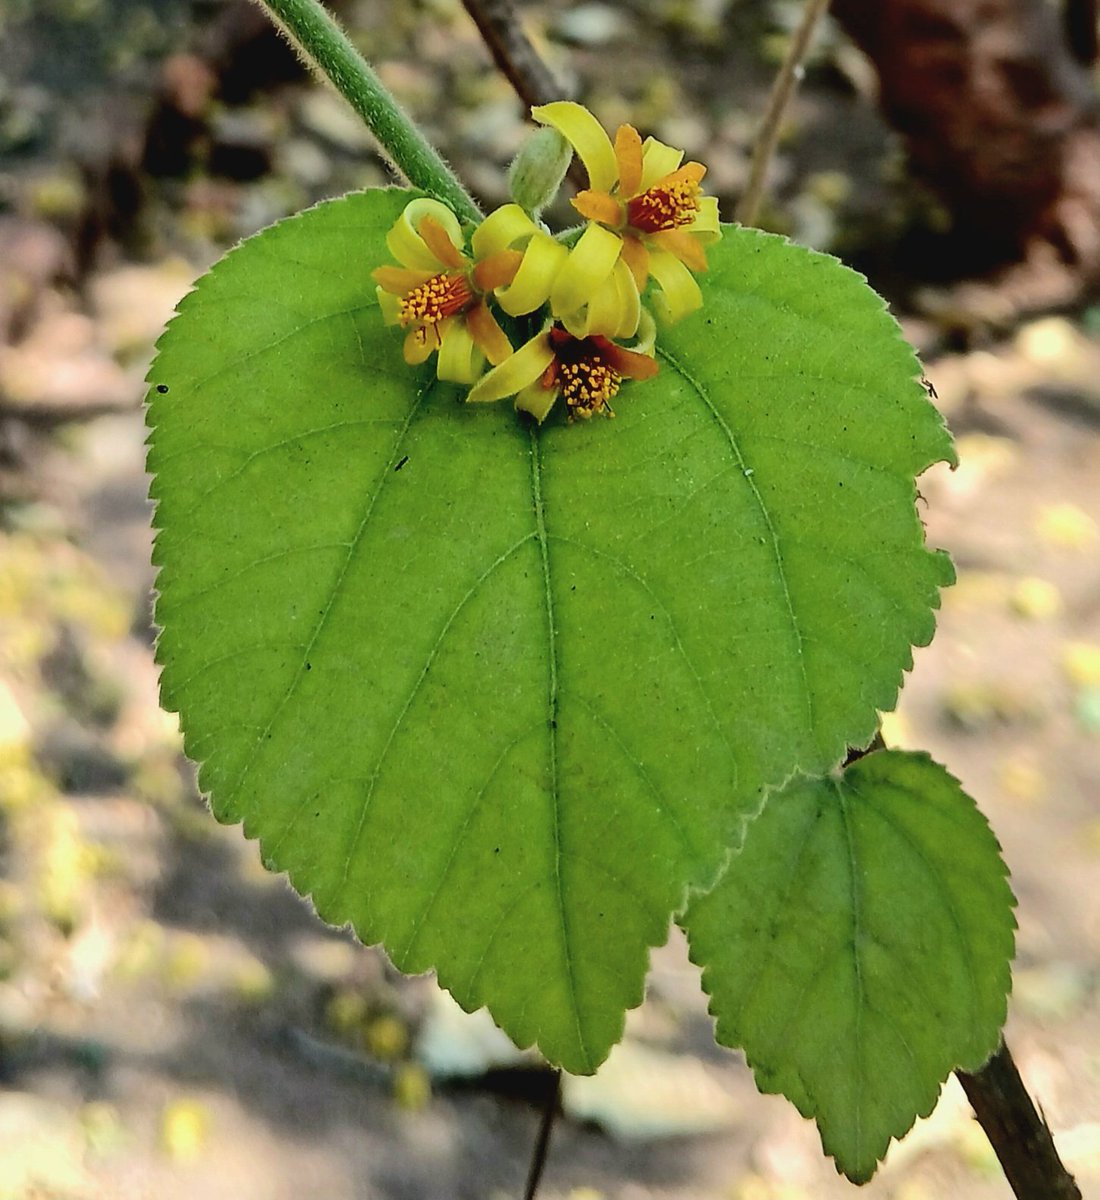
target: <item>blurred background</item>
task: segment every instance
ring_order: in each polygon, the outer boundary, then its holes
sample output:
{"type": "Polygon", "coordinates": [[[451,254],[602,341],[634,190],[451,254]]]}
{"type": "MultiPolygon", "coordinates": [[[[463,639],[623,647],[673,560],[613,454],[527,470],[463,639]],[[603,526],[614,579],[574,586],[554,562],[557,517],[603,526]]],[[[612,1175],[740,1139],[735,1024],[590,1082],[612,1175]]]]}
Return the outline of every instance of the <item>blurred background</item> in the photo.
{"type": "MultiPolygon", "coordinates": [[[[235,241],[316,200],[390,179],[367,134],[337,95],[309,79],[259,9],[241,0],[0,0],[0,1200],[118,1198],[481,1200],[519,1196],[547,1078],[482,1019],[463,1017],[430,980],[398,977],[381,956],[322,926],[235,830],[218,827],[197,795],[173,719],[158,709],[141,400],[155,338],[193,280],[235,241]]],[[[961,468],[931,470],[919,483],[930,542],[951,550],[959,570],[933,646],[919,652],[886,741],[930,750],[956,773],[990,816],[1014,875],[1021,931],[1007,1038],[1086,1195],[1100,1193],[1100,174],[1095,0],[838,0],[814,42],[772,166],[762,224],[854,264],[891,300],[958,440],[961,468]]],[[[855,1195],[821,1155],[814,1128],[782,1100],[758,1096],[741,1057],[715,1047],[696,976],[677,937],[656,954],[647,1003],[629,1018],[627,1039],[596,1079],[568,1081],[542,1194],[551,1200],[804,1200],[855,1195]]],[[[802,9],[794,0],[585,0],[518,5],[525,27],[562,85],[612,126],[626,119],[709,164],[708,186],[732,217],[772,78],[802,9]]],[[[504,200],[504,169],[525,134],[523,110],[458,0],[342,0],[333,6],[381,75],[487,205],[504,200]]],[[[1009,1200],[996,1163],[953,1080],[935,1113],[895,1149],[865,1195],[874,1200],[1009,1200]]]]}

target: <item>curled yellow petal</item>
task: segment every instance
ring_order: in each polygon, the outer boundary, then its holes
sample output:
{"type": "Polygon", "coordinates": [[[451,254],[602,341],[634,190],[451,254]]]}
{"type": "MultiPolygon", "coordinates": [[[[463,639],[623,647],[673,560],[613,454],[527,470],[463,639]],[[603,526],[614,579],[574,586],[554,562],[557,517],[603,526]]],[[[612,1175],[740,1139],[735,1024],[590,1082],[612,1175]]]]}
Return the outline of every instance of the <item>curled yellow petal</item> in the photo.
{"type": "Polygon", "coordinates": [[[460,250],[463,243],[462,229],[456,216],[446,205],[434,199],[422,197],[411,201],[405,208],[387,235],[386,244],[391,254],[403,267],[433,273],[437,272],[447,265],[439,260],[420,235],[419,226],[425,216],[430,216],[445,232],[451,243],[460,250]]]}
{"type": "Polygon", "coordinates": [[[510,203],[495,210],[476,228],[471,238],[471,245],[475,259],[479,260],[505,249],[511,248],[522,238],[529,237],[538,231],[538,227],[518,204],[510,203]]]}
{"type": "Polygon", "coordinates": [[[440,341],[436,372],[439,379],[462,384],[472,384],[479,376],[484,363],[484,358],[464,320],[453,318],[443,322],[438,326],[440,341]]]}
{"type": "Polygon", "coordinates": [[[599,335],[608,338],[624,338],[633,336],[638,326],[641,311],[638,291],[628,266],[620,258],[611,274],[596,291],[585,308],[576,313],[563,316],[562,325],[577,338],[599,335]]]}
{"type": "Polygon", "coordinates": [[[547,333],[543,332],[530,340],[506,359],[503,363],[487,372],[472,388],[467,398],[471,402],[493,402],[514,394],[539,380],[554,358],[547,333]]]}
{"type": "Polygon", "coordinates": [[[524,388],[517,394],[515,402],[515,410],[529,413],[541,424],[549,413],[558,397],[558,387],[546,388],[537,382],[524,388]]]}
{"type": "Polygon", "coordinates": [[[652,250],[650,256],[650,274],[659,286],[664,314],[669,321],[675,322],[701,306],[703,302],[700,289],[688,268],[673,254],[666,250],[652,250]]]}
{"type": "Polygon", "coordinates": [[[712,196],[701,196],[699,200],[699,212],[692,223],[684,227],[686,231],[698,237],[704,245],[717,241],[721,236],[718,202],[717,198],[712,196]]]}
{"type": "Polygon", "coordinates": [[[683,152],[652,137],[647,137],[642,148],[643,157],[641,179],[637,191],[642,192],[647,190],[663,178],[678,168],[683,158],[683,152]]]}
{"type": "Polygon", "coordinates": [[[566,315],[582,307],[610,275],[621,253],[623,239],[599,225],[590,223],[570,253],[557,275],[550,293],[551,308],[556,315],[566,315]]]}
{"type": "Polygon", "coordinates": [[[401,302],[399,297],[379,286],[376,290],[379,306],[382,313],[384,324],[393,325],[400,323],[401,313],[401,302]]]}
{"type": "Polygon", "coordinates": [[[532,312],[547,301],[559,271],[569,255],[568,248],[546,234],[540,232],[531,239],[524,253],[522,262],[510,286],[496,291],[496,298],[502,309],[510,315],[516,316],[532,312]]]}
{"type": "Polygon", "coordinates": [[[532,108],[531,113],[534,120],[557,129],[572,145],[585,166],[591,188],[609,192],[618,179],[617,164],[613,146],[607,134],[592,113],[581,105],[571,101],[558,101],[532,108]]]}

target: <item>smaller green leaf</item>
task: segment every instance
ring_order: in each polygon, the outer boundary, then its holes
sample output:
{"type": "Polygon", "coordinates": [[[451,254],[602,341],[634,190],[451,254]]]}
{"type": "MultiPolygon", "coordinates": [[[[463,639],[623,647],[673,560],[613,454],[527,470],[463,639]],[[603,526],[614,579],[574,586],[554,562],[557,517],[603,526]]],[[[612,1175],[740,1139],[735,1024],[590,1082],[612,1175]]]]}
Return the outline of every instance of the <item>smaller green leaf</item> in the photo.
{"type": "Polygon", "coordinates": [[[1014,900],[997,843],[984,817],[954,778],[925,754],[884,751],[866,756],[835,776],[796,779],[771,796],[716,889],[694,902],[683,919],[723,1045],[743,1048],[762,1091],[784,1094],[819,1127],[824,1149],[853,1183],[868,1181],[890,1143],[933,1109],[942,1084],[952,1069],[977,1070],[995,1050],[1005,1017],[1014,944],[1014,900]]]}

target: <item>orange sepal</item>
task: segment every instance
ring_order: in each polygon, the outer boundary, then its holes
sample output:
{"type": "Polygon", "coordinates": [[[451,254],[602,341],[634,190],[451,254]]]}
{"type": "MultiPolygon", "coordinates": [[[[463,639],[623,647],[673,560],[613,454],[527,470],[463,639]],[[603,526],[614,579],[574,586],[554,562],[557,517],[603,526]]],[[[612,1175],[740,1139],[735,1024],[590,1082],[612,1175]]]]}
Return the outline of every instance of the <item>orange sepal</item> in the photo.
{"type": "Polygon", "coordinates": [[[579,192],[571,202],[573,206],[583,217],[606,226],[619,226],[623,220],[623,206],[607,192],[589,189],[579,192]]]}
{"type": "Polygon", "coordinates": [[[619,174],[619,194],[628,197],[635,195],[640,186],[643,168],[643,143],[638,131],[629,124],[619,125],[614,142],[614,148],[619,174]]]}
{"type": "Polygon", "coordinates": [[[634,351],[627,350],[602,338],[598,340],[600,352],[611,367],[623,377],[639,380],[651,378],[658,372],[659,365],[653,357],[634,351]]]}
{"type": "Polygon", "coordinates": [[[683,229],[673,229],[659,232],[650,236],[653,244],[673,254],[691,270],[698,273],[707,270],[707,262],[704,248],[695,236],[683,229]]]}
{"type": "Polygon", "coordinates": [[[481,301],[465,314],[467,328],[476,345],[480,348],[493,366],[499,365],[512,354],[513,349],[506,335],[485,302],[481,301]]]}
{"type": "Polygon", "coordinates": [[[417,227],[418,234],[430,251],[444,266],[454,269],[463,268],[466,264],[463,256],[443,227],[433,216],[425,215],[417,227]]]}
{"type": "Polygon", "coordinates": [[[506,249],[491,254],[478,264],[473,273],[474,282],[480,291],[484,293],[509,284],[513,281],[523,259],[523,252],[516,250],[506,249]]]}
{"type": "Polygon", "coordinates": [[[649,252],[641,240],[632,236],[624,236],[621,257],[629,270],[640,295],[644,290],[649,276],[649,252]]]}
{"type": "Polygon", "coordinates": [[[383,266],[371,271],[371,277],[384,291],[399,296],[404,296],[432,277],[431,272],[393,266],[383,266]]]}

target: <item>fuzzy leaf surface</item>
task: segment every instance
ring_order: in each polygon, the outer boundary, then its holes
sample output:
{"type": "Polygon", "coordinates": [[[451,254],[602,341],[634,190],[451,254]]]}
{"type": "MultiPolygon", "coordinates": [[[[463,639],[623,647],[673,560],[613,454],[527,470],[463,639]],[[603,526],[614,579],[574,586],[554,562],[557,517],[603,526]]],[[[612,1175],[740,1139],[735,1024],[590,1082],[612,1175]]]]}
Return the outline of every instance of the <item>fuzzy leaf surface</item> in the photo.
{"type": "Polygon", "coordinates": [[[873,731],[876,708],[891,707],[913,646],[931,638],[938,587],[951,579],[946,557],[926,551],[914,504],[914,475],[951,452],[947,433],[916,379],[918,366],[877,296],[838,263],[763,234],[731,229],[712,251],[705,310],[670,332],[658,378],[622,390],[616,419],[532,427],[504,406],[464,406],[461,392],[402,362],[399,331],[383,327],[369,271],[387,260],[383,237],[410,194],[390,189],[325,203],[247,240],[201,279],[162,339],[151,374],[149,467],[155,482],[162,702],[180,714],[186,745],[217,818],[243,827],[328,922],[348,924],[409,973],[430,969],[467,1009],[485,1005],[510,1036],[578,1074],[595,1070],[621,1033],[625,1010],[641,1001],[649,946],[661,942],[689,887],[711,884],[764,789],[797,768],[824,771],[873,731]]]}
{"type": "Polygon", "coordinates": [[[954,778],[925,754],[883,751],[859,759],[838,776],[796,780],[769,798],[719,884],[690,907],[683,921],[703,977],[721,1044],[744,1049],[761,1091],[783,1094],[818,1125],[825,1151],[834,1157],[839,1171],[858,1184],[870,1178],[890,1143],[931,1111],[951,1069],[977,1070],[996,1049],[1005,1016],[1014,944],[1014,902],[998,845],[984,817],[954,778]]]}

